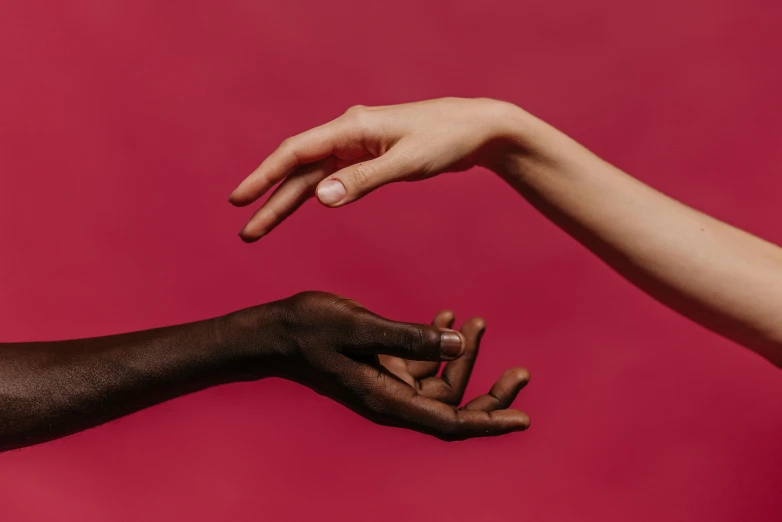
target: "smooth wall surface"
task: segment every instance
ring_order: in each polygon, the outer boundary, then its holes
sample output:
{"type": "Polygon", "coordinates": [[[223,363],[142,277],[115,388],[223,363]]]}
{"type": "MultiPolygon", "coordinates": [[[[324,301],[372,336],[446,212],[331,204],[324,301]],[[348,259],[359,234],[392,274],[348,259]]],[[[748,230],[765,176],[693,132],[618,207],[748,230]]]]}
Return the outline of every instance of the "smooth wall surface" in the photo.
{"type": "Polygon", "coordinates": [[[757,357],[695,326],[637,291],[540,216],[490,173],[480,170],[386,188],[348,208],[329,211],[312,202],[266,239],[249,247],[235,236],[252,209],[235,210],[225,201],[231,191],[283,138],[336,116],[352,104],[388,104],[446,95],[487,96],[511,100],[550,122],[633,175],[684,201],[777,243],[782,243],[782,133],[779,2],[724,0],[482,2],[82,1],[11,0],[0,5],[0,341],[29,341],[101,335],[201,319],[312,288],[344,294],[391,318],[427,322],[441,308],[452,307],[460,319],[482,314],[489,326],[468,395],[481,394],[508,365],[529,367],[533,381],[515,403],[533,418],[530,431],[497,439],[448,444],[411,432],[376,426],[299,385],[277,380],[225,386],[181,398],[66,439],[0,455],[0,521],[21,521],[307,520],[772,521],[782,514],[782,374],[757,357]]]}

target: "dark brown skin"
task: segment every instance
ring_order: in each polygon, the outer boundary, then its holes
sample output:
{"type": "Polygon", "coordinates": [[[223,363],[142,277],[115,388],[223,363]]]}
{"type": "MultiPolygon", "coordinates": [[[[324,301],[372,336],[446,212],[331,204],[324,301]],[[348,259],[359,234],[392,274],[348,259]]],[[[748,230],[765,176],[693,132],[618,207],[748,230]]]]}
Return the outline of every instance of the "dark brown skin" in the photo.
{"type": "Polygon", "coordinates": [[[107,337],[67,341],[0,344],[0,451],[36,444],[83,430],[178,396],[215,385],[275,376],[293,380],[337,401],[376,423],[415,430],[449,441],[502,434],[527,429],[530,419],[520,411],[507,409],[530,377],[524,369],[516,368],[506,371],[489,392],[458,408],[477,355],[484,324],[481,319],[471,319],[457,332],[451,329],[454,314],[441,311],[431,326],[394,322],[371,313],[354,301],[323,292],[305,292],[292,297],[205,321],[107,337]],[[442,360],[446,362],[441,377],[436,376],[442,360]]]}

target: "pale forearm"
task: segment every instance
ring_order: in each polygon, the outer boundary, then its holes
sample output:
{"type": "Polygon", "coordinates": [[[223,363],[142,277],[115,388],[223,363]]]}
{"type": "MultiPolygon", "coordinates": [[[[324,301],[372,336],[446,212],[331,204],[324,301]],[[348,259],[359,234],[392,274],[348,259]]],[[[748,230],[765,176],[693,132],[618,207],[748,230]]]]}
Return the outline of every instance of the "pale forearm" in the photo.
{"type": "Polygon", "coordinates": [[[254,241],[268,234],[314,193],[324,206],[335,208],[347,205],[386,184],[399,181],[414,181],[479,165],[496,171],[543,213],[639,287],[667,305],[707,327],[738,342],[782,366],[782,252],[779,248],[676,202],[614,168],[560,132],[509,103],[483,98],[443,98],[393,106],[353,107],[337,119],[288,138],[239,185],[228,201],[239,206],[248,205],[267,194],[276,183],[283,181],[239,233],[245,241],[254,241]]]}
{"type": "Polygon", "coordinates": [[[782,249],[684,205],[647,186],[605,162],[559,131],[517,109],[509,115],[509,129],[519,129],[511,138],[514,147],[491,167],[546,216],[636,285],[660,301],[706,327],[755,351],[782,367],[782,249]]]}

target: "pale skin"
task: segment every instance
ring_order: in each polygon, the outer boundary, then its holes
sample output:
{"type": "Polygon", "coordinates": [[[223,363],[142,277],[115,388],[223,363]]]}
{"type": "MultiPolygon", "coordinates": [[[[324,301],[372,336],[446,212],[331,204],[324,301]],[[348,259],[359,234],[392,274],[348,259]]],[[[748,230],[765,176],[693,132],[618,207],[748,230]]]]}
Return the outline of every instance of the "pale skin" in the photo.
{"type": "Polygon", "coordinates": [[[253,203],[279,184],[239,233],[244,241],[256,241],[271,231],[308,199],[314,197],[327,207],[341,207],[386,184],[398,181],[414,181],[479,166],[492,170],[537,209],[641,290],[697,323],[759,354],[778,367],[782,367],[782,251],[779,247],[685,205],[644,184],[600,158],[569,137],[515,105],[491,99],[446,98],[392,106],[354,107],[338,118],[285,140],[232,194],[229,201],[239,207],[253,203]]]}

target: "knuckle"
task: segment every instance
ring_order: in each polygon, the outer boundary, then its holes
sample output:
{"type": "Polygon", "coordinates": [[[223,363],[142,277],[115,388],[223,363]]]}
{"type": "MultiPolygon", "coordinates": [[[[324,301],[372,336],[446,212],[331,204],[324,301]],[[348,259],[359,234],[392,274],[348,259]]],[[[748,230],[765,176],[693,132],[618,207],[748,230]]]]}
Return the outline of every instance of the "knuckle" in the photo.
{"type": "Polygon", "coordinates": [[[366,106],[359,104],[357,104],[350,107],[346,110],[346,114],[353,114],[359,112],[360,112],[366,109],[366,106]]]}
{"type": "Polygon", "coordinates": [[[318,180],[312,180],[304,176],[296,176],[294,177],[289,177],[288,180],[293,190],[307,198],[314,197],[318,180]]]}
{"type": "Polygon", "coordinates": [[[295,300],[297,304],[301,305],[306,302],[321,301],[330,296],[330,294],[321,291],[311,290],[307,290],[295,294],[290,298],[295,300]]]}
{"type": "Polygon", "coordinates": [[[369,127],[368,117],[370,112],[369,108],[363,105],[354,105],[345,112],[345,117],[350,120],[350,123],[353,127],[358,129],[363,132],[369,127]]]}
{"type": "Polygon", "coordinates": [[[297,156],[296,139],[293,137],[289,137],[280,142],[279,149],[287,155],[293,158],[296,165],[300,164],[299,163],[298,154],[297,156]]]}
{"type": "Polygon", "coordinates": [[[358,164],[355,166],[351,177],[354,184],[356,186],[360,189],[367,189],[371,184],[372,180],[376,175],[376,168],[369,162],[364,162],[358,164]]]}
{"type": "Polygon", "coordinates": [[[411,358],[420,352],[423,346],[423,336],[421,330],[411,325],[409,325],[403,329],[401,334],[400,345],[402,348],[404,354],[411,358]]]}
{"type": "Polygon", "coordinates": [[[268,227],[281,221],[283,217],[281,213],[275,207],[271,207],[265,208],[261,216],[264,226],[268,227]]]}

